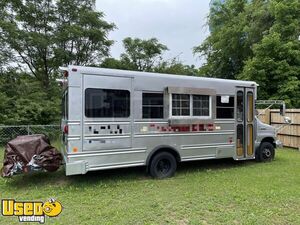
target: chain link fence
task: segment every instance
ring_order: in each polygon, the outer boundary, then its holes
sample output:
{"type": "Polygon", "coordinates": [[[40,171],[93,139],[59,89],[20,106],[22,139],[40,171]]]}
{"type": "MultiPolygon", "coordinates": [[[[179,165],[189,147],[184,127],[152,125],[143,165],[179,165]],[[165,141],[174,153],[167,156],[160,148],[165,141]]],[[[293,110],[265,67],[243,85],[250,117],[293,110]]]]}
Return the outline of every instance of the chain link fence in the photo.
{"type": "Polygon", "coordinates": [[[55,141],[59,139],[60,133],[61,132],[60,125],[23,125],[21,126],[0,126],[0,145],[4,145],[9,141],[17,137],[18,136],[24,135],[43,134],[47,136],[48,136],[51,141],[55,141]]]}

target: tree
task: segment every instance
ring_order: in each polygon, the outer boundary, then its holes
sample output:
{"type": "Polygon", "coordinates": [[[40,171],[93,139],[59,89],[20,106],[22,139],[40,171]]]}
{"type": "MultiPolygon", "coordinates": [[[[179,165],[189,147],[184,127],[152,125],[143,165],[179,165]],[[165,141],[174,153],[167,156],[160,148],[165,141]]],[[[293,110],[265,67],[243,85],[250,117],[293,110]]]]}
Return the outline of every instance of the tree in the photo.
{"type": "Polygon", "coordinates": [[[138,38],[133,39],[129,37],[123,40],[124,47],[126,52],[121,55],[120,59],[110,58],[105,58],[101,64],[102,69],[103,68],[120,69],[125,70],[142,71],[162,73],[184,75],[198,75],[199,71],[195,67],[194,65],[185,65],[176,57],[170,60],[163,60],[162,55],[164,51],[168,50],[167,46],[162,44],[155,38],[147,40],[143,40],[138,38]]]}
{"type": "MultiPolygon", "coordinates": [[[[156,65],[151,68],[151,72],[170,74],[199,76],[199,70],[193,65],[186,65],[182,63],[179,59],[175,58],[174,58],[170,60],[163,60],[157,61],[157,65],[156,65]]],[[[119,60],[114,58],[105,58],[102,63],[100,67],[105,68],[115,69],[128,70],[133,70],[140,71],[133,67],[132,69],[132,65],[128,64],[128,62],[124,62],[123,60],[119,60]]]]}
{"type": "MultiPolygon", "coordinates": [[[[36,78],[25,73],[21,73],[13,69],[9,69],[0,75],[0,124],[4,124],[8,125],[17,124],[21,125],[28,124],[47,124],[58,123],[60,116],[60,107],[61,99],[57,97],[50,98],[39,84],[36,78]]],[[[59,89],[52,88],[52,96],[59,96],[59,89]]],[[[54,87],[54,84],[50,85],[54,87]]]]}
{"type": "Polygon", "coordinates": [[[135,69],[130,67],[133,67],[130,65],[128,65],[128,63],[121,60],[109,57],[107,58],[105,58],[102,62],[100,66],[100,67],[105,68],[115,69],[128,70],[135,69]]]}
{"type": "MultiPolygon", "coordinates": [[[[3,32],[0,32],[0,74],[4,72],[5,71],[5,67],[8,65],[12,58],[12,54],[7,45],[4,41],[5,37],[3,32]]],[[[7,11],[3,10],[0,10],[0,28],[3,20],[3,19],[7,17],[8,15],[7,11]]],[[[4,8],[6,2],[2,1],[0,3],[0,9],[4,8]]]]}
{"type": "Polygon", "coordinates": [[[263,1],[255,0],[250,3],[246,0],[227,0],[224,4],[216,3],[211,9],[208,19],[208,23],[211,33],[207,39],[199,46],[195,47],[194,52],[206,57],[207,62],[201,69],[201,73],[211,77],[216,77],[230,79],[236,79],[238,75],[243,69],[245,60],[253,56],[252,45],[258,42],[262,39],[263,35],[271,26],[273,22],[273,19],[268,10],[268,5],[267,1],[263,1]]]}
{"type": "Polygon", "coordinates": [[[90,65],[98,63],[103,59],[101,58],[108,56],[110,46],[113,42],[107,38],[108,32],[114,29],[114,25],[103,20],[103,13],[94,10],[95,1],[91,0],[78,1],[62,0],[2,0],[0,3],[0,64],[1,68],[0,73],[0,124],[46,124],[57,123],[60,118],[61,91],[54,79],[59,75],[57,67],[71,64],[90,65]]]}
{"type": "Polygon", "coordinates": [[[182,63],[179,59],[176,57],[169,61],[163,61],[157,66],[154,69],[155,72],[162,73],[171,74],[184,75],[199,76],[199,70],[194,67],[196,66],[192,65],[186,65],[182,63]]]}
{"type": "Polygon", "coordinates": [[[112,43],[107,37],[108,32],[114,28],[114,25],[108,23],[103,20],[103,14],[93,10],[94,0],[88,0],[83,1],[77,0],[60,0],[56,1],[52,0],[14,0],[13,1],[5,0],[1,2],[0,24],[1,40],[2,44],[7,45],[16,57],[16,62],[21,65],[26,65],[29,70],[42,85],[48,91],[52,81],[57,75],[57,68],[62,65],[75,64],[86,65],[100,61],[103,56],[107,56],[109,48],[112,43]]]}
{"type": "Polygon", "coordinates": [[[284,1],[278,0],[263,1],[257,0],[250,1],[238,0],[228,0],[223,4],[217,4],[212,7],[209,17],[209,23],[211,31],[210,35],[203,44],[195,48],[195,53],[203,55],[207,57],[207,62],[200,70],[202,74],[213,77],[236,79],[243,79],[256,81],[259,85],[258,97],[262,99],[283,99],[291,106],[296,107],[300,107],[300,65],[300,43],[299,39],[300,33],[300,4],[299,0],[284,1]]]}
{"type": "Polygon", "coordinates": [[[113,41],[107,39],[108,32],[114,29],[116,25],[105,22],[103,19],[104,15],[102,12],[97,12],[93,10],[95,4],[95,0],[62,0],[57,3],[58,24],[57,31],[55,34],[57,38],[57,43],[59,43],[57,53],[60,57],[58,58],[63,61],[65,65],[71,64],[80,65],[89,65],[98,63],[104,57],[108,57],[110,47],[113,43],[113,41]]]}
{"type": "Polygon", "coordinates": [[[152,38],[148,40],[144,40],[137,38],[133,39],[129,37],[123,40],[123,44],[126,52],[121,55],[121,61],[123,65],[126,65],[126,68],[133,70],[142,71],[153,71],[154,68],[159,61],[162,60],[162,54],[169,49],[166,46],[160,43],[156,38],[152,38]]]}
{"type": "Polygon", "coordinates": [[[246,61],[243,71],[239,77],[241,79],[254,80],[258,82],[259,86],[259,97],[262,98],[283,99],[292,107],[300,107],[300,42],[299,38],[300,32],[300,2],[297,0],[292,0],[287,2],[283,2],[278,0],[272,0],[269,6],[270,12],[275,19],[274,23],[267,34],[263,37],[262,41],[254,45],[254,57],[246,61]]]}

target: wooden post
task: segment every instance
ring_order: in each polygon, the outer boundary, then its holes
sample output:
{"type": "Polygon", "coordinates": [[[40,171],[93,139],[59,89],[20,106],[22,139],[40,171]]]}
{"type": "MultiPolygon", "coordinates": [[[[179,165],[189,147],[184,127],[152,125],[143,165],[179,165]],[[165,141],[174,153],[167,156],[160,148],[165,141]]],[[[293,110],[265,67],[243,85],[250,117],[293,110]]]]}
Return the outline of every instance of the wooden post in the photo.
{"type": "Polygon", "coordinates": [[[271,111],[272,110],[268,109],[265,111],[265,123],[270,125],[272,121],[271,120],[271,111]]]}

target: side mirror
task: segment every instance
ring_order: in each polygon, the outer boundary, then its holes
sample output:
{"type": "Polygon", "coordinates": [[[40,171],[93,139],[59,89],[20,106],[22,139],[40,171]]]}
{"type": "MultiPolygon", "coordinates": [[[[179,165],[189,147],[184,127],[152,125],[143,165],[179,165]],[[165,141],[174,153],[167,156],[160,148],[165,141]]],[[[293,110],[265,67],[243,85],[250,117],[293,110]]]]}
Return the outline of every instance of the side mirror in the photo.
{"type": "Polygon", "coordinates": [[[284,117],[284,120],[286,124],[291,124],[292,122],[291,118],[289,117],[284,117]]]}
{"type": "Polygon", "coordinates": [[[280,106],[280,115],[283,116],[285,115],[285,105],[284,104],[280,106]]]}

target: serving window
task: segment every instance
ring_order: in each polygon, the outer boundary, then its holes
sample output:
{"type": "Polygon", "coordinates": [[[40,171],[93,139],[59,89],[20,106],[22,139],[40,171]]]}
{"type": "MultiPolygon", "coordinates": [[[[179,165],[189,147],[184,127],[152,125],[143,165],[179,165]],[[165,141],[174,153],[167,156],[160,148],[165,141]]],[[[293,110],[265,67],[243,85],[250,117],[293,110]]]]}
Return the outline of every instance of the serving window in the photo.
{"type": "Polygon", "coordinates": [[[204,116],[209,117],[210,115],[210,96],[206,95],[192,95],[193,101],[193,116],[204,116]]]}
{"type": "Polygon", "coordinates": [[[207,95],[203,95],[183,94],[170,94],[171,100],[170,99],[171,104],[171,117],[189,117],[210,118],[211,116],[211,96],[207,95]]]}
{"type": "Polygon", "coordinates": [[[172,115],[175,116],[189,116],[190,114],[190,95],[186,94],[173,94],[172,97],[172,115]]]}

